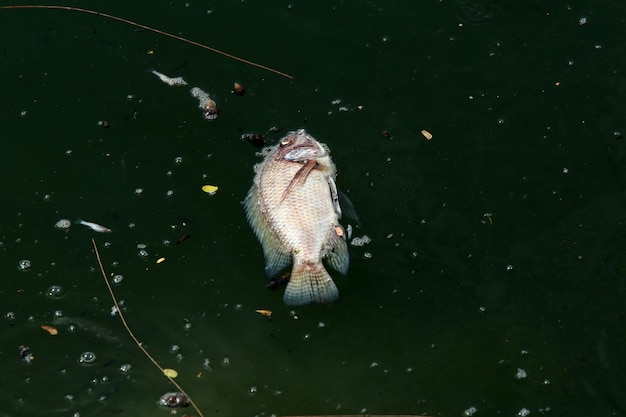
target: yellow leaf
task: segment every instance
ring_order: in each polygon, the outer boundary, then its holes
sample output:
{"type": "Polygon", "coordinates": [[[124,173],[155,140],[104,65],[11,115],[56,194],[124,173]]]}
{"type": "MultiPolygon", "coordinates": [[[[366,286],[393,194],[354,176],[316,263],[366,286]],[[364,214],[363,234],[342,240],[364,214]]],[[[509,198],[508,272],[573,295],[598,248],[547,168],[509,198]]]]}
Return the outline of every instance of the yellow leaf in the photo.
{"type": "Polygon", "coordinates": [[[42,325],[41,328],[45,330],[51,335],[56,335],[58,334],[58,330],[52,326],[42,325]]]}
{"type": "Polygon", "coordinates": [[[271,318],[272,314],[272,311],[268,310],[264,310],[260,309],[254,311],[266,317],[271,318]]]}
{"type": "Polygon", "coordinates": [[[204,185],[201,190],[211,195],[215,194],[217,192],[218,188],[217,186],[211,185],[204,185]]]}
{"type": "Polygon", "coordinates": [[[167,376],[171,378],[176,378],[178,375],[177,371],[173,370],[175,369],[166,368],[164,370],[163,368],[163,373],[167,376]]]}
{"type": "Polygon", "coordinates": [[[433,136],[429,131],[425,130],[421,130],[421,134],[428,140],[430,140],[434,137],[433,136]]]}
{"type": "Polygon", "coordinates": [[[156,263],[158,264],[163,262],[166,260],[164,259],[166,258],[162,257],[158,259],[157,259],[156,263]]]}

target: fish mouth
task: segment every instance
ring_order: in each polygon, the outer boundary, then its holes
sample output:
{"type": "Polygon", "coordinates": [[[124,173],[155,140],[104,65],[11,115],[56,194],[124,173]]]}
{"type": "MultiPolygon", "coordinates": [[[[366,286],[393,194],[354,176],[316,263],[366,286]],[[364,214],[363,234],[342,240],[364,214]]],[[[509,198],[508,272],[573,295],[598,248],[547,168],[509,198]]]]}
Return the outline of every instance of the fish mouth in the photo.
{"type": "Polygon", "coordinates": [[[301,130],[291,132],[282,139],[279,143],[280,150],[277,156],[277,159],[292,162],[304,162],[316,158],[323,157],[327,153],[322,145],[309,135],[307,133],[304,129],[299,129],[301,130]]]}

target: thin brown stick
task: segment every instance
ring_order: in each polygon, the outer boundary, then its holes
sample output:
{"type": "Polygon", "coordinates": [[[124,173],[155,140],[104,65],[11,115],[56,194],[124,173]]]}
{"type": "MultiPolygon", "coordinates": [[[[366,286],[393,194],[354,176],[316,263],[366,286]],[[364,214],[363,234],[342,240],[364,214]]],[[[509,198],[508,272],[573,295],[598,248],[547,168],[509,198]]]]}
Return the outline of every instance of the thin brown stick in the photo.
{"type": "Polygon", "coordinates": [[[229,58],[240,62],[266,70],[290,79],[294,79],[294,77],[288,74],[263,65],[236,56],[217,49],[189,39],[173,34],[154,28],[116,16],[105,13],[77,7],[53,5],[8,5],[4,6],[0,6],[0,9],[56,9],[80,12],[99,16],[118,21],[156,33],[200,47],[229,58]]]}
{"type": "Polygon", "coordinates": [[[186,396],[188,400],[200,417],[204,417],[202,413],[190,397],[176,381],[166,374],[164,370],[159,364],[148,352],[134,334],[128,325],[125,319],[105,272],[95,239],[91,239],[100,269],[103,278],[105,282],[118,314],[124,327],[135,343],[155,366],[159,369],[178,390],[186,396]]]}

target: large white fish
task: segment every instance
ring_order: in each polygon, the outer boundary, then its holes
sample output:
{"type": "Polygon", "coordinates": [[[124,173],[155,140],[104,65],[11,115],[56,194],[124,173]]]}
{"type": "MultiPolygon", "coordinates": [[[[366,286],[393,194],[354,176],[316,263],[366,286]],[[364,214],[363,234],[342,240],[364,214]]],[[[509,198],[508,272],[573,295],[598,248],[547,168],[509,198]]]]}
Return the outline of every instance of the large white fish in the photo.
{"type": "Polygon", "coordinates": [[[331,267],[343,274],[348,273],[349,257],[344,230],[339,223],[341,213],[335,181],[336,169],[327,146],[317,141],[303,129],[288,133],[276,146],[264,150],[265,160],[256,166],[254,182],[244,202],[246,212],[249,223],[262,244],[266,263],[265,269],[269,278],[274,277],[292,263],[292,271],[283,299],[287,305],[301,305],[311,303],[329,303],[337,300],[339,294],[336,285],[322,263],[324,258],[331,267]]]}

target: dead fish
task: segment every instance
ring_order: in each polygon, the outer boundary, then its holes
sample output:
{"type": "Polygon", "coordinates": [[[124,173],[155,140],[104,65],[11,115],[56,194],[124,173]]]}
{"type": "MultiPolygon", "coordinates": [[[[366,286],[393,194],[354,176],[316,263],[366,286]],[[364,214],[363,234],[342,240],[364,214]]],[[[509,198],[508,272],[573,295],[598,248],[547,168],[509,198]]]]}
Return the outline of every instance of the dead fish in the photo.
{"type": "Polygon", "coordinates": [[[167,84],[171,86],[174,86],[187,85],[187,82],[181,77],[170,77],[155,70],[151,69],[152,70],[148,70],[155,75],[162,81],[167,84]]]}
{"type": "Polygon", "coordinates": [[[207,93],[198,87],[195,87],[190,90],[192,96],[198,99],[199,103],[199,107],[203,112],[203,117],[207,120],[213,120],[217,118],[219,111],[215,102],[207,93]]]}
{"type": "Polygon", "coordinates": [[[75,223],[83,225],[88,227],[97,232],[102,233],[110,233],[113,231],[112,230],[108,228],[98,224],[82,220],[81,218],[77,219],[75,223]]]}
{"type": "Polygon", "coordinates": [[[329,148],[308,134],[304,129],[288,133],[276,146],[264,149],[265,160],[255,166],[255,176],[253,184],[244,202],[247,218],[263,248],[266,264],[265,270],[269,278],[275,277],[291,263],[292,271],[283,299],[287,305],[302,305],[310,303],[328,303],[338,300],[338,289],[322,263],[323,258],[334,269],[343,274],[348,272],[349,256],[343,228],[339,224],[341,213],[337,188],[335,183],[336,169],[330,157],[329,148]]]}

